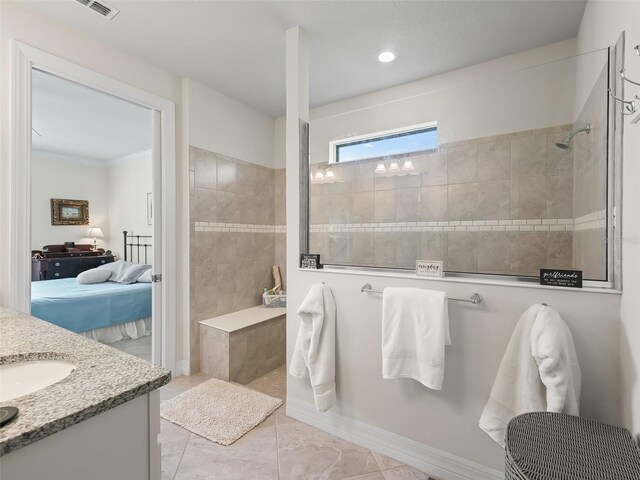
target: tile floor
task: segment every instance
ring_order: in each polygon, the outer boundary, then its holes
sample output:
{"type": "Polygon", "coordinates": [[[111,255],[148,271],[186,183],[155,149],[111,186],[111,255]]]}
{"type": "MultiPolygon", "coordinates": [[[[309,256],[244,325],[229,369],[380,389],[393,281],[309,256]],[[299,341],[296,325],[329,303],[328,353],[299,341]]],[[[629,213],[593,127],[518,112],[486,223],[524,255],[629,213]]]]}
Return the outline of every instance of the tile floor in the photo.
{"type": "MultiPolygon", "coordinates": [[[[231,446],[218,445],[161,418],[162,468],[162,480],[194,480],[199,479],[234,480],[429,480],[430,476],[385,456],[343,440],[286,416],[284,405],[262,423],[231,446]]],[[[286,379],[284,367],[280,367],[246,386],[284,400],[286,396],[286,379]]],[[[159,391],[162,402],[210,378],[205,374],[200,373],[195,375],[178,377],[159,391]]]]}

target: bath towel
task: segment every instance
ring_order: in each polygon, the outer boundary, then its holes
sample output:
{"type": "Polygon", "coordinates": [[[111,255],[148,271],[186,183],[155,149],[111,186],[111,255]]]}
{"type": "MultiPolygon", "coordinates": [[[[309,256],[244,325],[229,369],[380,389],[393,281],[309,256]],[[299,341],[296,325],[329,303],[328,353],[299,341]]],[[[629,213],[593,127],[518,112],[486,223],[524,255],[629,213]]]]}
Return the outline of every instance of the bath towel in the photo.
{"type": "Polygon", "coordinates": [[[447,297],[445,292],[411,288],[386,288],[383,292],[382,347],[382,373],[384,379],[412,378],[433,389],[441,389],[444,375],[445,345],[451,345],[449,326],[447,297]]]}
{"type": "Polygon", "coordinates": [[[317,410],[323,412],[335,404],[336,395],[335,378],[335,347],[336,305],[332,292],[326,285],[319,283],[312,286],[297,312],[300,322],[299,329],[290,366],[290,375],[299,378],[310,378],[317,410]]]}
{"type": "Polygon", "coordinates": [[[581,384],[581,376],[574,345],[570,330],[557,311],[544,305],[533,305],[523,314],[515,328],[502,360],[487,403],[480,419],[479,426],[503,447],[507,425],[512,418],[523,413],[535,411],[545,411],[578,415],[581,384]]]}

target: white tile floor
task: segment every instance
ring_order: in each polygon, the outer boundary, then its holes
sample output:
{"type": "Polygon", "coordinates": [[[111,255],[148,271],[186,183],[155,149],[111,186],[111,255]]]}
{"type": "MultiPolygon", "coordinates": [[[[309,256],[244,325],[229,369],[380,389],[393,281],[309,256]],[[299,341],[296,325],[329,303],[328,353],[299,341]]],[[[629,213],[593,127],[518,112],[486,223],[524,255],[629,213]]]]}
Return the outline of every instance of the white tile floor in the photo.
{"type": "MultiPolygon", "coordinates": [[[[162,464],[162,480],[192,480],[199,479],[232,480],[348,480],[427,480],[432,477],[385,456],[343,440],[286,416],[284,405],[261,424],[231,446],[220,446],[165,420],[161,420],[162,464]]],[[[282,367],[246,385],[248,387],[284,399],[286,386],[285,371],[282,367]]],[[[178,377],[160,391],[162,402],[208,379],[206,374],[197,374],[189,377],[178,377]]]]}

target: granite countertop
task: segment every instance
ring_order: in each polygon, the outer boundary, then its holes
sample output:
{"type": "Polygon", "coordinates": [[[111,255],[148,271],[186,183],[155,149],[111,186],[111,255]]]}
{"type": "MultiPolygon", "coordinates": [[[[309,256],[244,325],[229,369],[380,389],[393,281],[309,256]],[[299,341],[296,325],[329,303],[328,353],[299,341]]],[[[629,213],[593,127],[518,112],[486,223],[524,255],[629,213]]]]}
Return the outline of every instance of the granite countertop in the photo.
{"type": "Polygon", "coordinates": [[[61,381],[33,393],[4,402],[0,406],[16,406],[20,413],[14,420],[0,428],[0,456],[23,447],[145,394],[168,383],[172,377],[169,371],[155,366],[145,361],[28,315],[0,307],[0,365],[25,360],[50,359],[65,359],[77,365],[75,371],[61,381]]]}

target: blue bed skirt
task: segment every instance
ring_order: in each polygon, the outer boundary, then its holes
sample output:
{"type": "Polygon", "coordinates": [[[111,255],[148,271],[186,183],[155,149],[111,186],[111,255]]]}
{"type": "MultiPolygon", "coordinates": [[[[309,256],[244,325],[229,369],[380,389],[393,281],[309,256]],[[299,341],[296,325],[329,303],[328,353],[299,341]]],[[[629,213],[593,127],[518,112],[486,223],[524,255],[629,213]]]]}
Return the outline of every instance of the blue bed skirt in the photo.
{"type": "Polygon", "coordinates": [[[126,285],[110,282],[88,285],[79,285],[74,277],[54,280],[32,282],[32,315],[36,317],[77,333],[95,329],[107,327],[149,317],[152,313],[152,288],[150,283],[137,283],[126,285]]]}

